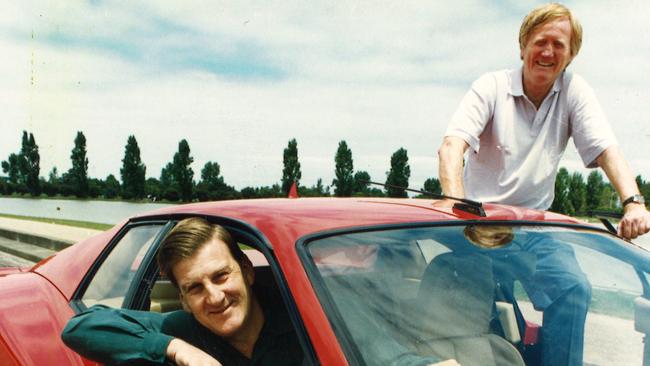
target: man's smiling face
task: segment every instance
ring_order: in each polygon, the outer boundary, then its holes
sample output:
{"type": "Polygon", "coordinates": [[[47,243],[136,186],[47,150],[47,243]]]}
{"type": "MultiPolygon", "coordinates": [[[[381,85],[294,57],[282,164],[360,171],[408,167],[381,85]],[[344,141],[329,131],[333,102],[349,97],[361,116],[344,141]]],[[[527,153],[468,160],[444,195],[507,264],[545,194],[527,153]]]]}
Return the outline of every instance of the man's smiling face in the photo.
{"type": "Polygon", "coordinates": [[[560,74],[572,60],[570,46],[571,34],[572,34],[570,22],[567,18],[559,18],[548,22],[537,27],[530,36],[525,46],[521,51],[524,69],[524,84],[526,89],[535,90],[548,90],[560,74]]]}
{"type": "Polygon", "coordinates": [[[234,259],[225,243],[217,239],[213,239],[201,247],[192,257],[182,260],[172,267],[172,271],[178,282],[182,302],[186,310],[190,311],[199,323],[225,339],[239,339],[248,335],[254,327],[252,314],[254,297],[251,287],[254,279],[253,270],[250,262],[244,261],[240,264],[234,259]]]}

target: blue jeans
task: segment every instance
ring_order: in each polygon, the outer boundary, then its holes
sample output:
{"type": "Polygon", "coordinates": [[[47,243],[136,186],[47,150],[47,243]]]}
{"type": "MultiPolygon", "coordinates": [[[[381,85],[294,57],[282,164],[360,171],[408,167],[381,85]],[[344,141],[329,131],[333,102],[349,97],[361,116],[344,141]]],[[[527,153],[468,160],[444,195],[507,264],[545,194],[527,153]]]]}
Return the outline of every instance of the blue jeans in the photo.
{"type": "Polygon", "coordinates": [[[567,244],[540,233],[515,243],[507,248],[494,250],[491,254],[495,262],[495,272],[500,272],[520,281],[532,302],[536,310],[543,311],[543,322],[541,331],[542,349],[542,366],[582,366],[583,362],[584,331],[586,316],[591,299],[591,285],[576,260],[573,248],[567,244]]]}

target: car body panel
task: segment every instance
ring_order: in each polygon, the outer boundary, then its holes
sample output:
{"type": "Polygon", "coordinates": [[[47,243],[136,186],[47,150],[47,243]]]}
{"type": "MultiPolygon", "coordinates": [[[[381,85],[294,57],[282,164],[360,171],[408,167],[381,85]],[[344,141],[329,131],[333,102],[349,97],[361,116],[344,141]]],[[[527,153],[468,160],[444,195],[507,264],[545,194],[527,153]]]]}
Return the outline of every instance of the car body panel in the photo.
{"type": "Polygon", "coordinates": [[[4,294],[0,305],[0,332],[3,336],[4,352],[0,359],[11,360],[21,365],[83,365],[81,357],[69,349],[64,345],[59,336],[67,321],[73,314],[66,298],[44,278],[35,273],[20,273],[3,277],[0,282],[0,293],[4,294]]]}

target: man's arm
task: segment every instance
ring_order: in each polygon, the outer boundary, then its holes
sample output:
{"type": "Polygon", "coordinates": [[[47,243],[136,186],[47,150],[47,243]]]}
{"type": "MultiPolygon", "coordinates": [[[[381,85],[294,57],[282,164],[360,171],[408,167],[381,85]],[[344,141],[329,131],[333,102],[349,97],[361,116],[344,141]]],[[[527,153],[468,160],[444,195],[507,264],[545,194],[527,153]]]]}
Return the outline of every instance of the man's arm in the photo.
{"type": "MultiPolygon", "coordinates": [[[[459,137],[453,136],[446,136],[438,151],[439,159],[439,174],[442,191],[445,195],[461,198],[465,197],[464,187],[462,178],[463,164],[463,157],[465,152],[469,147],[468,143],[459,137]]],[[[453,200],[448,203],[453,204],[453,200]]]]}
{"type": "Polygon", "coordinates": [[[135,360],[145,360],[161,364],[165,362],[165,350],[173,337],[160,333],[164,316],[160,314],[154,313],[114,309],[101,305],[92,307],[69,320],[61,335],[62,339],[67,346],[87,358],[105,363],[115,364],[135,360]]]}
{"type": "MultiPolygon", "coordinates": [[[[598,164],[604,171],[622,200],[639,193],[638,187],[627,162],[620,151],[617,146],[611,146],[601,153],[596,160],[598,164]]],[[[618,234],[628,239],[633,239],[650,231],[650,213],[643,204],[631,203],[624,206],[624,216],[618,227],[618,234]]]]}
{"type": "Polygon", "coordinates": [[[179,365],[187,365],[191,362],[201,360],[200,365],[220,365],[217,361],[199,349],[162,332],[164,321],[174,313],[160,314],[151,312],[109,308],[98,304],[75,316],[68,322],[61,335],[62,339],[67,346],[87,358],[104,363],[115,364],[136,360],[144,360],[156,363],[162,364],[168,359],[179,365]]]}

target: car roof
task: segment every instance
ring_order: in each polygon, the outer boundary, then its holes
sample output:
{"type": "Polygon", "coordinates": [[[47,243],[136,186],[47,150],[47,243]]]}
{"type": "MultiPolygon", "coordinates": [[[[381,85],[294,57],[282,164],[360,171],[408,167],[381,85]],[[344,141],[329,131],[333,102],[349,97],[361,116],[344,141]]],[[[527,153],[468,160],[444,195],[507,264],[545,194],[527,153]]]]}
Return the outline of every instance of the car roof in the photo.
{"type": "Polygon", "coordinates": [[[285,241],[293,242],[301,236],[324,231],[356,227],[419,222],[453,222],[474,220],[487,221],[513,221],[551,222],[570,224],[585,224],[582,222],[564,215],[510,206],[491,204],[483,204],[487,217],[482,217],[458,209],[434,207],[435,200],[416,199],[367,198],[326,198],[266,199],[223,201],[200,203],[167,207],[132,219],[139,220],[160,216],[177,215],[193,215],[225,217],[245,223],[254,227],[265,235],[279,236],[285,241]]]}
{"type": "MultiPolygon", "coordinates": [[[[288,198],[284,199],[261,199],[207,202],[172,206],[132,217],[129,221],[145,221],[153,219],[165,219],[192,216],[209,216],[225,218],[237,221],[253,228],[264,236],[273,247],[280,252],[275,254],[289,253],[299,238],[307,235],[325,231],[365,226],[427,222],[435,223],[448,222],[461,222],[470,220],[491,221],[520,221],[574,224],[583,223],[569,217],[553,213],[493,204],[484,204],[486,217],[481,217],[451,208],[438,208],[433,206],[434,200],[416,199],[360,198],[288,198]]],[[[106,244],[124,225],[126,220],[108,231],[83,241],[39,263],[32,270],[51,280],[67,298],[71,296],[83,276],[104,248],[106,244]]]]}

